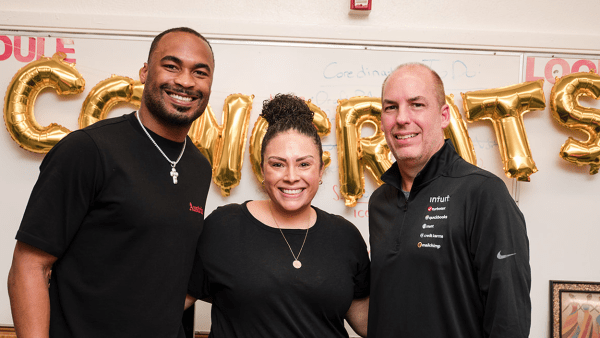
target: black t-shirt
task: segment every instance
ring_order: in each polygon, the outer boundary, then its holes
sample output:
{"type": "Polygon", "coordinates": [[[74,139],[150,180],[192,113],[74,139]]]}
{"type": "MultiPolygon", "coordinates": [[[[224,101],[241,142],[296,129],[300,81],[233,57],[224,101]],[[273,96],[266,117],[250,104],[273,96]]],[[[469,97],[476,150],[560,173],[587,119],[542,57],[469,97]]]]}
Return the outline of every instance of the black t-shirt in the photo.
{"type": "MultiPolygon", "coordinates": [[[[50,337],[62,338],[71,337],[184,337],[181,324],[184,301],[196,244],[203,227],[203,212],[211,177],[211,169],[208,162],[189,139],[184,153],[176,168],[179,173],[178,184],[174,185],[170,174],[171,166],[143,132],[134,114],[104,120],[82,130],[71,132],[44,157],[39,178],[33,190],[17,236],[18,240],[36,247],[59,258],[53,267],[50,291],[51,312],[50,337]]],[[[154,133],[153,137],[170,159],[176,159],[184,144],[167,140],[154,133]]]]}
{"type": "MultiPolygon", "coordinates": [[[[213,300],[211,337],[319,337],[348,337],[344,324],[344,318],[353,299],[366,297],[369,293],[369,258],[364,240],[356,227],[342,217],[333,215],[313,207],[317,213],[317,221],[309,230],[304,247],[299,258],[303,266],[298,270],[292,264],[294,259],[279,229],[267,226],[253,217],[247,208],[246,204],[233,204],[218,208],[206,219],[205,228],[199,240],[197,255],[188,293],[200,299],[210,296],[213,300]]],[[[307,231],[298,229],[282,229],[294,252],[297,256],[307,231]]]]}

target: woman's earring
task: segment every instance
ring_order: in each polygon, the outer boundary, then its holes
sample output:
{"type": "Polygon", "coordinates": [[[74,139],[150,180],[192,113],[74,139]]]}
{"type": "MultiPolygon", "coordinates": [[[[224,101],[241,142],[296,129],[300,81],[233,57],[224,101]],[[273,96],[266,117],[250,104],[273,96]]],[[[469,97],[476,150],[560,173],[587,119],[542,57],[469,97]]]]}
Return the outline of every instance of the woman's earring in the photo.
{"type": "Polygon", "coordinates": [[[323,181],[321,179],[319,182],[319,185],[322,185],[323,181]]]}

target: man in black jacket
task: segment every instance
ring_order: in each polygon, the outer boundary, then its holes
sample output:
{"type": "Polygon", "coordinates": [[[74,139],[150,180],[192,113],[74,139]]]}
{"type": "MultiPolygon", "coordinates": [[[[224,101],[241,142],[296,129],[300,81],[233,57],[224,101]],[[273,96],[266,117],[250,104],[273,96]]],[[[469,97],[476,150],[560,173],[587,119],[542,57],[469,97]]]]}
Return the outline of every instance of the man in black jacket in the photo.
{"type": "Polygon", "coordinates": [[[523,216],[500,178],[465,161],[456,153],[450,141],[444,141],[443,129],[449,125],[450,116],[441,78],[433,71],[423,64],[405,64],[397,68],[384,82],[382,90],[382,104],[381,125],[396,163],[382,176],[384,183],[372,196],[369,203],[372,276],[368,334],[369,338],[392,337],[444,337],[461,338],[486,337],[525,338],[529,336],[531,309],[529,291],[531,286],[528,240],[523,216]]]}

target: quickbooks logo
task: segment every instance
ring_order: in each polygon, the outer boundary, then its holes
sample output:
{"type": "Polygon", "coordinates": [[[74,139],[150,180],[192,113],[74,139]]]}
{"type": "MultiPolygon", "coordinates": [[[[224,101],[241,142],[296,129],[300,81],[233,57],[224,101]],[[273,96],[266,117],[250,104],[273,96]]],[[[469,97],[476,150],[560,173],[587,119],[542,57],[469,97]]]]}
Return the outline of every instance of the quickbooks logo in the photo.
{"type": "Polygon", "coordinates": [[[448,218],[447,215],[437,215],[433,216],[427,215],[425,217],[426,220],[431,220],[446,219],[448,218]]]}

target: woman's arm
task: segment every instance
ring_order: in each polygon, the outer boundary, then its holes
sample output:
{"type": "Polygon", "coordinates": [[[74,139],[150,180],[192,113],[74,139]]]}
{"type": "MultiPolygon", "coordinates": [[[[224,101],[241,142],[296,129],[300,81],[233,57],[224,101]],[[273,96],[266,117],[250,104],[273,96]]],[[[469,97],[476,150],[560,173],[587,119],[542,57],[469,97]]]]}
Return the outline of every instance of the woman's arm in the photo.
{"type": "Polygon", "coordinates": [[[347,321],[354,331],[362,337],[366,337],[367,335],[368,314],[369,306],[369,297],[358,299],[354,299],[346,315],[346,319],[347,321]]]}
{"type": "Polygon", "coordinates": [[[185,301],[184,310],[186,310],[195,303],[197,299],[194,297],[188,294],[187,293],[185,301]]]}

